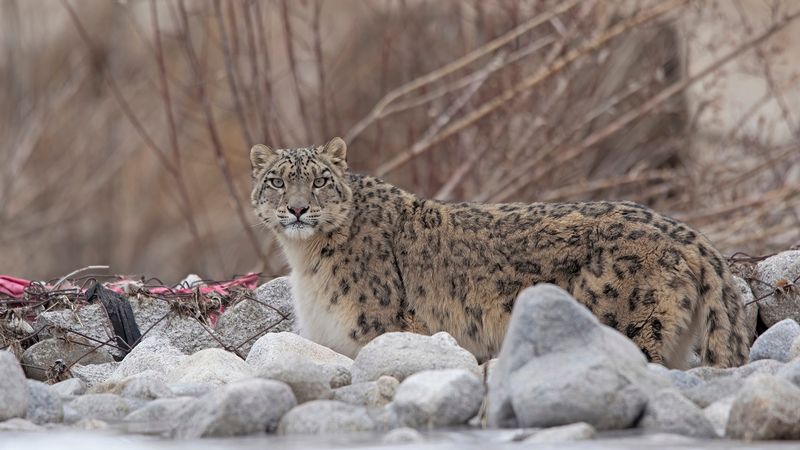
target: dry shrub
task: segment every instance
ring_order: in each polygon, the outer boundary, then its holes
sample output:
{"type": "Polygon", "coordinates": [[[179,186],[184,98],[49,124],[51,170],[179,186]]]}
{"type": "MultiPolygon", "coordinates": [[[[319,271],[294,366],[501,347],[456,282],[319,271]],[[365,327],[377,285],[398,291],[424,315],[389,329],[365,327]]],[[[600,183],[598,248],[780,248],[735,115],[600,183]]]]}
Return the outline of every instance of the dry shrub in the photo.
{"type": "Polygon", "coordinates": [[[772,70],[771,61],[797,49],[776,47],[776,36],[796,24],[791,2],[777,2],[767,21],[753,23],[733,41],[723,34],[706,42],[695,33],[731,3],[639,0],[625,2],[517,0],[445,2],[434,1],[142,0],[115,3],[96,1],[7,0],[0,5],[1,32],[0,143],[5,158],[0,174],[0,272],[45,279],[83,265],[107,263],[117,272],[154,274],[174,280],[191,271],[216,279],[255,269],[273,275],[286,271],[280,253],[249,212],[249,146],[258,141],[277,146],[302,146],[342,135],[349,139],[349,161],[354,170],[378,174],[413,192],[446,200],[517,201],[634,200],[685,219],[709,235],[724,251],[769,252],[798,243],[800,224],[797,208],[799,169],[796,139],[774,138],[776,126],[798,126],[796,104],[781,98],[797,89],[798,73],[772,70]],[[757,60],[755,76],[769,87],[751,113],[740,115],[741,124],[763,123],[745,135],[729,118],[714,126],[719,102],[709,94],[744,57],[757,60]],[[783,115],[759,119],[759,103],[783,105],[783,115]]]}

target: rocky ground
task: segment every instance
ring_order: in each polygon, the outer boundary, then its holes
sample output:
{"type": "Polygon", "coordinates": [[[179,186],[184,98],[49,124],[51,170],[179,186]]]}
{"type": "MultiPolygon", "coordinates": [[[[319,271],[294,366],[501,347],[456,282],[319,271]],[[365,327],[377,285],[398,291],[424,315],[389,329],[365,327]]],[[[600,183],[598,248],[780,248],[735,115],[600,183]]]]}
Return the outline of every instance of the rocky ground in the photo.
{"type": "MultiPolygon", "coordinates": [[[[436,430],[458,430],[463,435],[484,430],[503,430],[492,437],[498,443],[545,443],[598,439],[618,432],[659,436],[676,435],[706,443],[720,438],[742,440],[800,440],[800,290],[794,284],[800,275],[800,251],[788,251],[763,261],[754,268],[761,281],[751,286],[742,279],[740,285],[750,302],[751,326],[763,331],[752,346],[749,364],[726,370],[699,366],[683,372],[648,363],[637,347],[623,335],[604,325],[561,289],[545,284],[524,290],[518,299],[500,356],[481,365],[447,333],[425,336],[408,333],[388,333],[373,340],[353,360],[292,333],[291,320],[281,320],[280,329],[248,342],[248,337],[292,302],[285,277],[274,280],[257,289],[257,302],[238,304],[220,317],[212,334],[192,321],[178,318],[158,324],[162,305],[134,302],[134,313],[146,337],[119,362],[114,351],[99,349],[86,356],[85,347],[67,343],[61,336],[51,336],[26,349],[20,361],[10,352],[0,352],[0,431],[68,431],[99,430],[185,439],[272,434],[283,436],[366,433],[387,444],[426,443],[436,430]],[[70,366],[81,358],[69,371],[70,378],[50,385],[43,367],[51,367],[58,359],[70,366]],[[226,342],[245,342],[232,352],[220,348],[226,342]]],[[[108,339],[100,306],[89,305],[76,312],[53,311],[39,315],[40,323],[68,323],[90,338],[108,339]]]]}

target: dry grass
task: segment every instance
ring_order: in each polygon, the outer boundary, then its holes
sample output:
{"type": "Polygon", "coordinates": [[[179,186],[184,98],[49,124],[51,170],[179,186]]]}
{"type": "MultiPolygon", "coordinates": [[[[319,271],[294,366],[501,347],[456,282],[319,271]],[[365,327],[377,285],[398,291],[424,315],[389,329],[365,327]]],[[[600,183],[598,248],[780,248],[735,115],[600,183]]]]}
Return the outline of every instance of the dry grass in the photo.
{"type": "Polygon", "coordinates": [[[349,141],[349,161],[354,170],[376,173],[409,190],[436,198],[490,201],[566,201],[586,199],[630,199],[690,221],[727,252],[767,253],[800,243],[800,109],[794,100],[800,87],[800,72],[779,64],[796,48],[782,46],[787,28],[799,26],[792,2],[768,2],[767,20],[755,20],[749,9],[757,0],[724,1],[744,32],[708,40],[701,31],[721,14],[719,2],[678,0],[578,1],[510,0],[447,2],[432,1],[138,0],[115,3],[98,0],[6,0],[0,4],[0,77],[5,81],[0,88],[0,272],[45,280],[89,264],[109,264],[115,272],[156,274],[171,281],[191,272],[218,279],[256,269],[272,275],[285,271],[280,253],[249,212],[249,146],[255,142],[298,147],[343,134],[349,141]],[[717,88],[743,63],[763,93],[742,113],[725,110],[717,88]],[[780,113],[772,116],[761,114],[771,107],[780,113]]]}

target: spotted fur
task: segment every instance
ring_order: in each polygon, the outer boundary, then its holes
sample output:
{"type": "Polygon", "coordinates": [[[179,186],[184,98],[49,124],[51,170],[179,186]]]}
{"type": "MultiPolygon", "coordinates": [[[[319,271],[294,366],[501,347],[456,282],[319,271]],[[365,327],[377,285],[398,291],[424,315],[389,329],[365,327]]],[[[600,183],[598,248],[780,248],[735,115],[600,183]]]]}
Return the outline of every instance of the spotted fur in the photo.
{"type": "Polygon", "coordinates": [[[504,204],[446,203],[417,197],[379,179],[348,172],[345,160],[346,144],[337,137],[325,146],[276,150],[257,145],[251,152],[254,182],[251,200],[257,215],[275,233],[289,261],[299,327],[302,335],[352,357],[368,340],[388,331],[408,331],[429,334],[445,330],[482,360],[498,353],[515,300],[521,289],[544,281],[562,286],[606,324],[632,338],[650,360],[677,368],[686,367],[692,346],[699,340],[702,362],[715,366],[734,366],[745,362],[749,344],[742,303],[725,261],[704,236],[680,222],[631,202],[605,202],[504,204]],[[298,218],[287,208],[310,208],[298,218]]]}

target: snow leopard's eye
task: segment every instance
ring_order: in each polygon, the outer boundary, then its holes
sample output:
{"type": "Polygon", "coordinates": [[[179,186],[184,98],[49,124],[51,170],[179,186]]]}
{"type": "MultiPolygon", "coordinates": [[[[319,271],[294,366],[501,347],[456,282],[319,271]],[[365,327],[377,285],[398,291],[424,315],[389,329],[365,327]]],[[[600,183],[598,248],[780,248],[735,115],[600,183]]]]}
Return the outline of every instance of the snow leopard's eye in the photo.
{"type": "Polygon", "coordinates": [[[313,183],[314,188],[318,189],[323,187],[327,184],[328,180],[326,177],[319,177],[315,179],[313,183]]]}
{"type": "Polygon", "coordinates": [[[277,189],[282,189],[284,186],[284,182],[282,179],[278,178],[270,178],[269,181],[272,187],[276,188],[277,189]]]}

